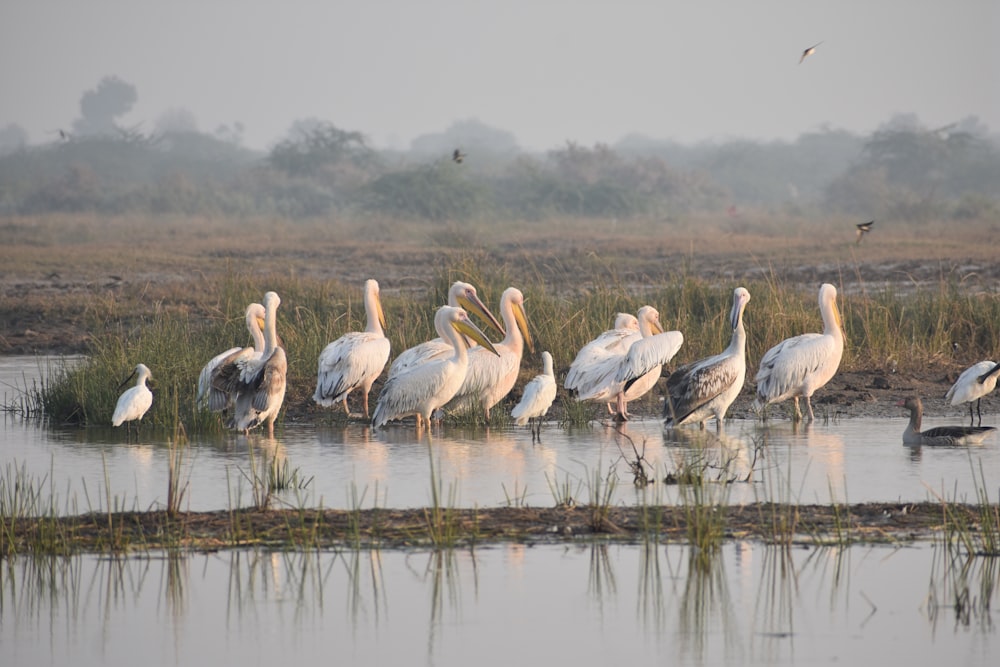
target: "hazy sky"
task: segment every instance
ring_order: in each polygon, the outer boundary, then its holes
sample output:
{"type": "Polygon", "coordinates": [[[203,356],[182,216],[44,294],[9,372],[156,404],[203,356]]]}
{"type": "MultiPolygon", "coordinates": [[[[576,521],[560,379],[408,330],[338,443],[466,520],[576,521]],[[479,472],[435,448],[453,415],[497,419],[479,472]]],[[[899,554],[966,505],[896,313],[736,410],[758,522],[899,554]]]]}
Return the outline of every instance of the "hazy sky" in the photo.
{"type": "Polygon", "coordinates": [[[114,74],[137,87],[138,103],[121,122],[152,130],[163,111],[180,107],[193,113],[202,132],[223,124],[244,123],[246,145],[264,149],[283,137],[294,120],[315,117],[364,134],[377,146],[407,147],[415,136],[444,130],[455,121],[472,118],[514,134],[523,149],[549,149],[571,140],[586,145],[612,143],[632,132],[685,142],[711,138],[789,139],[824,126],[868,133],[896,112],[913,112],[930,127],[974,115],[1000,133],[1000,3],[996,0],[832,0],[828,1],[710,0],[619,0],[603,1],[497,0],[226,1],[0,0],[0,127],[13,122],[27,129],[33,143],[54,140],[53,130],[70,127],[79,114],[79,98],[103,77],[114,74]],[[815,54],[799,65],[801,50],[822,40],[815,54]]]}

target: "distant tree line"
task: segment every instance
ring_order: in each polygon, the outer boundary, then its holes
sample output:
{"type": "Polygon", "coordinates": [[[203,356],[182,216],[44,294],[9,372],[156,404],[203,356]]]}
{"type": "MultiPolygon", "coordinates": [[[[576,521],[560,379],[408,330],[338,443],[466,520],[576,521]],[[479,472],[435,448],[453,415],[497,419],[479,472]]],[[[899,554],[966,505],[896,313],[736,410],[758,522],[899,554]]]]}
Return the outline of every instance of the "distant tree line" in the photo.
{"type": "Polygon", "coordinates": [[[312,119],[297,122],[287,136],[263,154],[240,146],[241,126],[220,128],[213,134],[199,132],[190,113],[171,109],[152,132],[122,127],[114,121],[134,105],[137,93],[129,84],[110,76],[81,98],[81,116],[69,131],[40,146],[28,146],[18,126],[0,127],[0,214],[31,214],[58,212],[278,215],[295,218],[340,214],[373,215],[441,221],[492,218],[545,219],[554,216],[621,218],[671,216],[692,212],[731,212],[743,208],[797,214],[841,213],[877,218],[975,218],[1000,217],[1000,142],[974,117],[937,129],[926,128],[912,115],[895,116],[868,137],[830,128],[808,133],[791,142],[730,141],[689,145],[631,135],[614,145],[586,147],[571,142],[542,154],[520,151],[512,134],[469,120],[458,122],[445,132],[416,139],[408,151],[374,150],[361,132],[345,130],[328,121],[312,119]],[[459,162],[452,158],[457,147],[467,156],[459,162]]]}

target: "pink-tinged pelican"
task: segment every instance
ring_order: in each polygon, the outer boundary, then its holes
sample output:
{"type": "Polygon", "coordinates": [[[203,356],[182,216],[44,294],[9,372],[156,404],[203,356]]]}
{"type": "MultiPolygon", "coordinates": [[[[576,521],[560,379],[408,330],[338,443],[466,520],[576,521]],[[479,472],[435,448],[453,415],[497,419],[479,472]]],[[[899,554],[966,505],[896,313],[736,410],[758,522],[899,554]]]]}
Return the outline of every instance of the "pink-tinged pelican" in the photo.
{"type": "Polygon", "coordinates": [[[232,375],[228,389],[236,392],[235,410],[228,426],[244,433],[266,422],[269,437],[273,437],[275,420],[283,404],[286,388],[287,361],[285,351],[278,343],[276,328],[277,309],[280,304],[280,297],[274,292],[267,292],[264,297],[265,317],[264,337],[265,341],[264,351],[259,359],[242,359],[234,365],[238,372],[232,375]]]}
{"type": "Polygon", "coordinates": [[[708,417],[715,416],[717,430],[721,430],[727,410],[743,388],[746,374],[746,334],[743,322],[743,314],[750,297],[749,291],[739,286],[734,292],[729,322],[732,328],[732,337],[729,346],[721,353],[678,368],[667,378],[667,396],[664,407],[665,427],[674,427],[689,423],[697,423],[703,428],[708,417]]]}
{"type": "Polygon", "coordinates": [[[766,410],[767,405],[792,398],[794,402],[794,421],[802,420],[802,414],[799,407],[799,397],[805,397],[810,422],[815,420],[810,398],[815,391],[822,387],[835,375],[842,357],[844,342],[841,316],[836,303],[837,289],[829,283],[822,285],[819,291],[819,305],[824,325],[823,333],[807,333],[787,339],[768,350],[761,360],[759,369],[755,377],[757,397],[755,403],[758,411],[766,410]]]}
{"type": "Polygon", "coordinates": [[[614,398],[616,419],[628,420],[627,403],[643,396],[654,386],[660,377],[663,365],[669,363],[683,344],[683,335],[678,331],[664,332],[660,322],[658,310],[647,304],[638,310],[638,320],[641,338],[632,343],[624,353],[609,354],[594,371],[595,383],[585,391],[581,390],[576,400],[599,401],[608,402],[614,398]]]}
{"type": "MultiPolygon", "coordinates": [[[[263,305],[257,303],[253,303],[248,306],[245,315],[246,325],[253,341],[253,347],[234,347],[214,357],[204,366],[199,375],[196,403],[201,407],[209,407],[213,373],[224,363],[234,363],[240,356],[247,355],[258,357],[263,353],[264,345],[263,331],[265,312],[263,305]]],[[[228,406],[228,400],[226,404],[217,405],[217,411],[223,409],[228,406]]],[[[220,394],[220,399],[226,398],[224,394],[220,394]]]]}
{"type": "Polygon", "coordinates": [[[365,282],[364,302],[367,319],[367,326],[364,332],[348,332],[324,348],[319,357],[317,384],[313,397],[314,401],[321,406],[331,406],[342,399],[345,411],[349,416],[348,395],[353,389],[360,388],[363,394],[363,408],[365,420],[369,419],[369,394],[371,387],[387,363],[390,352],[390,340],[384,335],[385,319],[380,300],[379,286],[376,280],[370,279],[365,282]]]}
{"type": "MultiPolygon", "coordinates": [[[[570,367],[564,380],[564,386],[568,391],[578,393],[585,392],[601,379],[602,369],[601,363],[610,355],[626,353],[629,347],[640,338],[638,320],[635,315],[619,312],[616,316],[613,328],[602,333],[580,349],[570,367]]],[[[609,402],[607,406],[609,414],[614,414],[614,409],[609,402]]]]}
{"type": "Polygon", "coordinates": [[[432,413],[451,400],[463,382],[468,366],[468,337],[490,352],[496,354],[494,346],[471,321],[464,309],[447,306],[442,306],[435,315],[435,328],[441,337],[449,342],[453,355],[443,358],[438,358],[416,365],[388,379],[382,389],[372,419],[373,426],[377,428],[389,421],[415,415],[418,431],[425,422],[429,426],[432,413]]]}
{"type": "Polygon", "coordinates": [[[532,429],[533,440],[540,440],[541,420],[546,414],[556,397],[557,387],[553,367],[553,360],[549,351],[542,351],[543,372],[536,376],[526,384],[520,400],[512,410],[511,415],[516,425],[521,426],[528,424],[530,420],[537,419],[536,425],[532,429]]]}
{"type": "Polygon", "coordinates": [[[895,404],[909,411],[910,417],[909,423],[903,433],[903,444],[921,446],[952,446],[975,445],[981,444],[987,435],[996,430],[995,427],[969,426],[941,426],[921,431],[922,409],[922,403],[920,397],[910,397],[895,404]]]}
{"type": "Polygon", "coordinates": [[[138,435],[139,422],[152,405],[153,395],[146,383],[151,376],[151,370],[141,362],[128,377],[120,383],[119,388],[133,377],[137,377],[136,384],[121,394],[117,402],[112,418],[112,426],[117,427],[125,422],[128,435],[130,422],[136,421],[136,431],[138,435]]]}
{"type": "MultiPolygon", "coordinates": [[[[453,348],[444,338],[440,337],[419,344],[404,351],[392,361],[388,374],[389,379],[412,367],[431,360],[450,357],[453,353],[453,348]]],[[[456,281],[449,289],[447,305],[464,309],[469,313],[475,313],[502,334],[506,333],[502,325],[479,298],[475,286],[461,281],[456,281]]]]}
{"type": "Polygon", "coordinates": [[[950,401],[951,405],[956,406],[962,403],[969,403],[970,427],[973,422],[973,402],[975,402],[979,423],[981,426],[981,418],[980,403],[982,398],[992,392],[996,387],[1000,370],[1000,364],[987,360],[973,365],[964,371],[945,395],[945,399],[950,401]]]}
{"type": "Polygon", "coordinates": [[[473,409],[477,406],[484,410],[485,421],[489,421],[491,409],[511,391],[518,378],[524,346],[533,351],[533,344],[524,307],[524,297],[521,291],[514,287],[509,287],[502,293],[500,305],[501,317],[506,329],[506,335],[501,342],[494,344],[495,353],[485,349],[470,348],[468,369],[463,383],[450,404],[450,408],[461,411],[473,409]]]}

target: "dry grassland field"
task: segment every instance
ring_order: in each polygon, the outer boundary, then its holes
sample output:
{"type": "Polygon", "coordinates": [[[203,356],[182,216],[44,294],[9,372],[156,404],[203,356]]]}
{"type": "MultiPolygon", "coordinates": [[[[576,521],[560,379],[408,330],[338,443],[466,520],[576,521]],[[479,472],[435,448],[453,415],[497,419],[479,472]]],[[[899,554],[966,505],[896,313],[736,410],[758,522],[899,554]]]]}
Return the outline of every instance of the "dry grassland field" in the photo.
{"type": "MultiPolygon", "coordinates": [[[[266,285],[269,277],[359,287],[367,277],[377,278],[385,295],[423,295],[441,278],[462,279],[462,266],[501,273],[555,295],[580,296],[603,284],[636,294],[676,279],[691,278],[729,290],[741,284],[772,285],[813,295],[821,282],[832,282],[844,295],[873,293],[890,287],[900,295],[957,284],[962,292],[997,298],[1000,281],[1000,221],[910,223],[903,221],[876,221],[873,231],[856,244],[855,220],[758,217],[747,215],[666,220],[566,220],[509,223],[461,222],[441,224],[331,219],[305,221],[253,219],[99,217],[87,215],[0,218],[0,354],[86,353],[92,337],[105,334],[92,316],[119,301],[137,318],[163,308],[197,317],[219,317],[221,285],[234,275],[252,275],[266,285]]],[[[950,382],[970,363],[1000,355],[1000,340],[991,349],[967,351],[942,348],[917,364],[899,363],[899,372],[857,354],[866,367],[848,363],[816,400],[836,403],[845,415],[901,414],[893,399],[911,391],[924,395],[929,412],[943,405],[941,399],[950,382]]],[[[311,389],[290,393],[289,415],[305,409],[311,389]]],[[[753,359],[748,384],[730,415],[742,416],[750,399],[753,359]]],[[[563,375],[571,359],[558,359],[556,373],[563,375]]],[[[500,294],[484,294],[492,309],[500,294]]],[[[660,309],[663,322],[670,329],[671,314],[660,309]]],[[[537,369],[528,367],[521,374],[529,378],[537,369]]],[[[304,386],[315,382],[312,377],[299,379],[304,386]]],[[[281,309],[296,308],[285,300],[281,309]]]]}

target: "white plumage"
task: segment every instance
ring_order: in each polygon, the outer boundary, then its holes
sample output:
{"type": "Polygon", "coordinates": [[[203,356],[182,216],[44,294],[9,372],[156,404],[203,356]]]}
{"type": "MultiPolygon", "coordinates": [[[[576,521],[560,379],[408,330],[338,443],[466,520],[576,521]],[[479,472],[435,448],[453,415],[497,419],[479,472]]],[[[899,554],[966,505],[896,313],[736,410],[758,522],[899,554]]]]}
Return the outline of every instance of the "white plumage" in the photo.
{"type": "Polygon", "coordinates": [[[121,394],[117,402],[112,418],[112,424],[115,428],[126,422],[127,428],[130,421],[139,421],[151,407],[153,395],[146,383],[151,376],[151,372],[148,367],[140,363],[135,368],[132,374],[121,383],[123,385],[134,376],[138,376],[135,385],[121,394]]]}
{"type": "Polygon", "coordinates": [[[342,400],[345,412],[349,414],[348,401],[349,392],[359,387],[363,394],[363,410],[365,419],[369,418],[369,393],[372,385],[384,368],[390,353],[390,341],[384,334],[385,319],[380,300],[379,284],[370,278],[365,285],[364,302],[367,320],[366,330],[362,332],[349,332],[326,346],[319,356],[317,383],[313,398],[317,404],[329,407],[342,400]]]}
{"type": "Polygon", "coordinates": [[[267,292],[264,297],[265,317],[264,331],[265,347],[260,359],[241,359],[234,364],[235,372],[231,374],[227,390],[236,392],[234,415],[227,425],[244,433],[266,422],[269,437],[273,437],[275,420],[282,406],[286,389],[287,361],[284,349],[278,345],[276,326],[277,309],[280,304],[280,297],[274,292],[267,292]]]}
{"type": "MultiPolygon", "coordinates": [[[[419,344],[404,351],[393,360],[388,373],[389,379],[413,367],[432,360],[450,357],[453,353],[453,348],[445,339],[440,337],[419,344]]],[[[467,313],[475,313],[495,328],[502,334],[506,333],[502,325],[479,298],[475,287],[467,282],[457,281],[449,289],[447,305],[465,309],[467,313]]]]}
{"type": "MultiPolygon", "coordinates": [[[[235,362],[237,354],[253,355],[258,357],[263,353],[264,339],[262,330],[265,314],[263,305],[256,303],[251,303],[248,307],[245,314],[246,325],[253,341],[253,347],[234,347],[213,357],[203,368],[199,374],[198,387],[196,402],[199,407],[210,407],[210,399],[213,373],[223,364],[235,362]]],[[[216,410],[224,409],[227,405],[220,405],[216,410]]]]}
{"type": "Polygon", "coordinates": [[[756,403],[758,410],[766,409],[767,405],[792,398],[794,402],[794,421],[802,419],[798,398],[805,397],[809,421],[815,420],[810,398],[815,391],[822,387],[835,375],[842,357],[844,342],[841,317],[836,303],[837,289],[829,283],[822,285],[819,291],[819,305],[824,325],[823,334],[807,333],[787,339],[772,348],[763,356],[755,379],[757,396],[756,403]]]}
{"type": "Polygon", "coordinates": [[[571,364],[564,381],[564,386],[568,391],[586,392],[600,377],[600,362],[614,354],[624,354],[635,341],[640,339],[638,320],[634,315],[627,313],[618,313],[613,328],[604,332],[581,348],[571,364]]]}
{"type": "Polygon", "coordinates": [[[557,387],[553,369],[553,360],[549,351],[542,351],[543,372],[536,376],[526,384],[520,400],[512,410],[511,415],[516,425],[523,426],[533,419],[539,419],[539,431],[541,418],[545,416],[556,397],[557,387]]]}
{"type": "Polygon", "coordinates": [[[450,343],[453,355],[443,358],[436,358],[408,369],[388,379],[383,387],[373,414],[372,423],[377,428],[389,421],[415,414],[419,430],[425,421],[429,427],[432,413],[440,408],[452,398],[461,385],[468,367],[468,345],[467,336],[495,354],[494,346],[470,320],[465,310],[443,305],[435,315],[435,328],[439,335],[450,343]]]}
{"type": "Polygon", "coordinates": [[[494,345],[495,352],[477,347],[470,349],[467,373],[462,385],[448,407],[460,411],[473,409],[476,405],[484,410],[486,421],[490,419],[490,409],[510,392],[518,378],[523,350],[526,344],[531,351],[533,345],[525,312],[523,293],[516,288],[510,286],[502,293],[500,305],[501,317],[506,329],[506,335],[502,341],[494,345]]]}
{"type": "Polygon", "coordinates": [[[732,328],[732,337],[729,346],[721,353],[679,368],[667,378],[667,397],[664,407],[665,426],[672,427],[690,423],[698,423],[703,429],[707,418],[715,416],[717,429],[721,429],[727,410],[743,388],[746,372],[746,334],[742,319],[744,310],[750,299],[750,294],[744,287],[738,287],[734,292],[729,322],[732,328]]]}
{"type": "Polygon", "coordinates": [[[980,403],[982,398],[995,390],[1000,372],[1000,364],[985,360],[971,366],[962,373],[945,395],[945,399],[950,401],[951,405],[956,406],[962,403],[969,403],[970,427],[973,421],[973,402],[975,402],[980,425],[981,421],[980,403]]]}
{"type": "Polygon", "coordinates": [[[594,380],[590,386],[579,389],[577,400],[600,401],[606,402],[614,399],[616,403],[616,414],[619,419],[628,419],[627,403],[643,396],[656,384],[662,372],[662,367],[672,359],[683,344],[683,335],[678,331],[664,332],[660,323],[658,310],[647,304],[638,310],[638,321],[641,338],[637,339],[623,352],[619,349],[606,355],[603,360],[596,361],[590,377],[594,380]]]}

